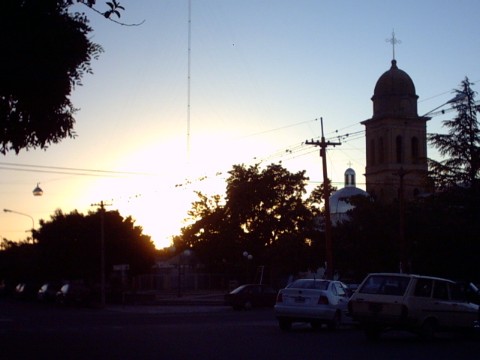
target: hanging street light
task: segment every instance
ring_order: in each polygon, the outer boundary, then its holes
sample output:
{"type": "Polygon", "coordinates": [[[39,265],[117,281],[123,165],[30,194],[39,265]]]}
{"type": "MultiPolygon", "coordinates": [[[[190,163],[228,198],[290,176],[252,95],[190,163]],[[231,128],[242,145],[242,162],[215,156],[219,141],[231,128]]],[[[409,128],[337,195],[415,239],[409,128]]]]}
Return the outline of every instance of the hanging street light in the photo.
{"type": "Polygon", "coordinates": [[[34,196],[42,196],[43,194],[43,190],[39,187],[39,183],[36,184],[38,185],[34,188],[33,193],[34,196]]]}

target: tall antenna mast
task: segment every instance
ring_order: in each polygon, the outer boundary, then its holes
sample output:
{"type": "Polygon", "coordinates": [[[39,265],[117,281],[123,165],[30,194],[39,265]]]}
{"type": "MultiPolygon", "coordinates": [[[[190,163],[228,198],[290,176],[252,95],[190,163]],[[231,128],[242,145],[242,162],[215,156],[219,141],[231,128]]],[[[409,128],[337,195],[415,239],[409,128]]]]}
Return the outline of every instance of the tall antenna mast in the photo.
{"type": "Polygon", "coordinates": [[[188,0],[188,49],[187,53],[188,57],[187,72],[187,161],[191,160],[190,159],[190,108],[191,86],[191,0],[188,0]]]}

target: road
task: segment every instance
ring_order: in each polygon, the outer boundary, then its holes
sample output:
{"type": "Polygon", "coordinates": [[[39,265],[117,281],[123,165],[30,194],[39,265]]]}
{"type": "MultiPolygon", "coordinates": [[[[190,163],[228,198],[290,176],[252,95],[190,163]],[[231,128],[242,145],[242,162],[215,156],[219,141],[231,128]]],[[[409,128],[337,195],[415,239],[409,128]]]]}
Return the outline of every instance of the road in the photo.
{"type": "Polygon", "coordinates": [[[409,334],[403,333],[386,334],[376,343],[367,342],[363,333],[354,327],[343,327],[335,332],[311,330],[308,326],[297,325],[289,332],[280,332],[271,309],[255,309],[251,311],[234,311],[224,306],[112,307],[101,309],[61,308],[41,304],[6,301],[0,299],[0,358],[5,360],[34,358],[47,359],[193,359],[197,360],[276,359],[400,359],[477,359],[480,352],[480,340],[462,337],[458,335],[442,334],[436,339],[426,343],[409,334]]]}

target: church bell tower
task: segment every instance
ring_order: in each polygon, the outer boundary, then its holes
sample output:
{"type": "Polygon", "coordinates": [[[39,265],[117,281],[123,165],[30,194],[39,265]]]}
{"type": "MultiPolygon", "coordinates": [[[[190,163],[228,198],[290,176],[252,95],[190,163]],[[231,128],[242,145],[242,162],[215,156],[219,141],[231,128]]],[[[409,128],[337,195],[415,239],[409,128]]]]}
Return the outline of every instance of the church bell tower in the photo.
{"type": "Polygon", "coordinates": [[[426,192],[427,182],[427,144],[426,127],[427,117],[419,117],[417,113],[417,98],[414,83],[408,74],[397,67],[397,61],[393,59],[389,70],[380,76],[375,86],[373,98],[373,117],[362,122],[365,126],[366,136],[366,190],[372,196],[382,202],[389,202],[399,199],[401,195],[407,201],[426,192]]]}

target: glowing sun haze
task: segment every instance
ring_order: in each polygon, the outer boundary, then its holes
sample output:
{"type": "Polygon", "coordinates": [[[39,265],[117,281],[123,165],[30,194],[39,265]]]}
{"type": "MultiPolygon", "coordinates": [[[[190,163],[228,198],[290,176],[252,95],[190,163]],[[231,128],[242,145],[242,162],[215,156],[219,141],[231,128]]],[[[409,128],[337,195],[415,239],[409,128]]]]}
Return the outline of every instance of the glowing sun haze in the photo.
{"type": "MultiPolygon", "coordinates": [[[[28,215],[0,212],[0,237],[12,240],[24,240],[29,234],[33,217],[36,228],[40,219],[48,220],[57,208],[67,213],[75,209],[84,213],[95,210],[100,200],[110,204],[107,209],[118,210],[123,217],[132,216],[159,248],[169,245],[172,236],[178,234],[198,189],[208,195],[224,194],[225,180],[234,164],[280,163],[291,171],[306,170],[312,187],[322,181],[321,166],[318,150],[302,142],[320,137],[319,117],[323,117],[326,138],[343,144],[328,151],[328,173],[335,186],[342,186],[344,170],[350,165],[357,172],[357,185],[363,188],[365,164],[364,127],[359,123],[372,115],[371,99],[376,81],[390,66],[393,46],[387,42],[395,28],[396,38],[402,41],[394,48],[398,67],[410,74],[419,96],[418,113],[423,114],[452,98],[452,92],[467,75],[473,83],[480,81],[479,67],[480,49],[476,44],[476,34],[480,34],[480,3],[476,0],[455,1],[315,0],[230,0],[124,0],[120,3],[126,8],[121,20],[129,24],[146,20],[141,26],[131,27],[117,25],[78,5],[91,18],[92,38],[106,49],[99,60],[92,63],[94,74],[85,76],[82,86],[75,89],[71,100],[78,109],[75,140],[67,139],[44,151],[38,150],[6,155],[0,159],[0,206],[28,215]],[[190,82],[188,78],[188,1],[191,5],[190,82]],[[32,191],[38,182],[44,191],[43,197],[32,197],[32,191]],[[187,119],[190,119],[190,134],[187,138],[187,119]]],[[[428,122],[427,132],[442,132],[441,122],[445,117],[437,116],[428,122]]]]}

